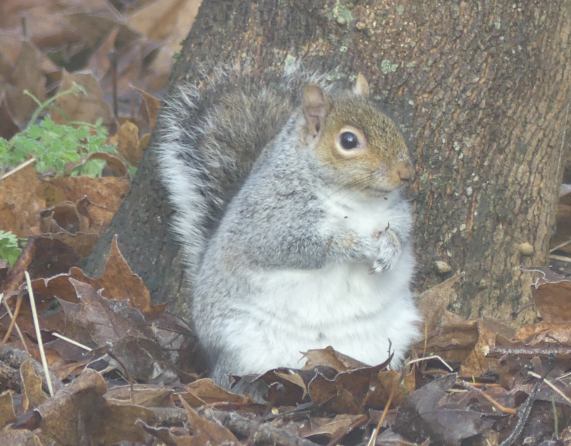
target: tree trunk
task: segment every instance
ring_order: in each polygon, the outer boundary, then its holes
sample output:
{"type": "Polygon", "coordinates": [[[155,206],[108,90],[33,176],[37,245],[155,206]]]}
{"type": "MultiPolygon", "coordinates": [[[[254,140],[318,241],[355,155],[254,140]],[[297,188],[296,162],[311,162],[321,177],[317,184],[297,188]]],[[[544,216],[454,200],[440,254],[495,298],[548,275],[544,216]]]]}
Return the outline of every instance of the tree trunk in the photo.
{"type": "MultiPolygon", "coordinates": [[[[555,214],[557,193],[570,140],[564,129],[568,126],[571,76],[570,47],[571,6],[567,0],[506,2],[468,1],[413,1],[283,0],[239,1],[211,0],[204,2],[173,73],[172,83],[195,79],[196,66],[224,64],[247,65],[261,71],[270,66],[281,67],[296,58],[312,68],[327,70],[342,78],[361,72],[368,78],[371,90],[386,107],[406,134],[416,161],[417,178],[411,190],[416,209],[417,288],[422,290],[456,272],[463,274],[456,286],[457,298],[449,303],[451,309],[465,316],[486,316],[527,319],[532,313],[524,310],[530,300],[531,275],[520,267],[544,265],[555,214]],[[436,270],[436,260],[451,266],[450,273],[436,270]]],[[[178,302],[186,298],[181,291],[181,267],[176,246],[166,235],[170,211],[155,173],[155,153],[149,149],[129,195],[88,264],[92,272],[100,268],[101,259],[112,233],[118,233],[120,246],[135,270],[145,279],[156,299],[178,302]]]]}

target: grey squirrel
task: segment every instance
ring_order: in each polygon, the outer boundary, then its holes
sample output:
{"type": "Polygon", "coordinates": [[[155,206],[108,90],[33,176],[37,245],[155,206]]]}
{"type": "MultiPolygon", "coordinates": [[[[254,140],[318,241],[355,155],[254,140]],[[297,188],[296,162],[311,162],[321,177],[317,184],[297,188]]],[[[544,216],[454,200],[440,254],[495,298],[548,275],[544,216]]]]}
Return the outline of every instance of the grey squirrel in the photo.
{"type": "Polygon", "coordinates": [[[223,70],[196,83],[179,86],[165,102],[157,147],[161,177],[175,211],[173,226],[183,249],[191,295],[189,312],[201,345],[206,353],[214,380],[228,387],[231,375],[258,374],[275,367],[302,367],[302,351],[329,346],[369,365],[385,361],[391,349],[397,364],[418,334],[419,317],[410,289],[414,266],[411,236],[412,218],[409,205],[400,189],[411,177],[413,169],[405,142],[393,121],[377,109],[368,98],[368,82],[359,74],[352,90],[335,89],[320,75],[297,68],[282,75],[269,74],[262,80],[238,73],[223,70]]]}

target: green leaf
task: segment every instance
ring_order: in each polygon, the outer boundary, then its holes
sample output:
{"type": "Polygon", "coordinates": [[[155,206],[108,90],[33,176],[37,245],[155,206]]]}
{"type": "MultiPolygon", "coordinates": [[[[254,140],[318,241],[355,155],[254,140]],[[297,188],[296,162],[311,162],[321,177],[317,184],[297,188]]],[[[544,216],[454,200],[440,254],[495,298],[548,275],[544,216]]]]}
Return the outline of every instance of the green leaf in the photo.
{"type": "Polygon", "coordinates": [[[16,235],[10,232],[0,230],[0,259],[6,260],[9,265],[12,266],[14,265],[20,254],[21,250],[18,245],[18,239],[16,235]]]}

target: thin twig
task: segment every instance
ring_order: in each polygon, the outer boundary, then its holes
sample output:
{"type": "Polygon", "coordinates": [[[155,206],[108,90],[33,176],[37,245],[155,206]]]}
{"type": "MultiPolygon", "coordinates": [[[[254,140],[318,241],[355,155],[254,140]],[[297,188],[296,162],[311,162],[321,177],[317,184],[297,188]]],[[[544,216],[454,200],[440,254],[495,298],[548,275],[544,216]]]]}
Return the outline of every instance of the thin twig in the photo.
{"type": "Polygon", "coordinates": [[[568,245],[569,244],[571,244],[571,239],[569,239],[553,247],[548,251],[551,253],[552,253],[568,245]]]}
{"type": "Polygon", "coordinates": [[[549,257],[550,259],[568,263],[571,263],[571,259],[570,257],[552,254],[550,254],[549,257]]]}
{"type": "Polygon", "coordinates": [[[93,351],[92,350],[91,348],[84,345],[72,339],[60,334],[57,332],[52,332],[52,335],[62,340],[78,347],[89,352],[93,351]]]}
{"type": "Polygon", "coordinates": [[[377,437],[387,415],[393,399],[395,394],[395,390],[399,383],[393,382],[389,396],[382,413],[376,426],[374,430],[372,431],[371,436],[366,446],[374,446],[376,443],[377,437]]]}
{"type": "MultiPolygon", "coordinates": [[[[24,336],[20,329],[18,323],[14,322],[14,326],[19,337],[21,342],[22,342],[24,348],[27,353],[30,353],[24,336]]],[[[13,314],[11,310],[7,304],[5,300],[2,303],[12,321],[15,321],[16,321],[17,315],[13,314]]]]}
{"type": "MultiPolygon", "coordinates": [[[[16,324],[16,320],[19,315],[20,310],[23,300],[22,294],[19,294],[17,298],[16,305],[13,315],[12,315],[10,310],[9,313],[11,320],[7,330],[2,340],[2,344],[6,343],[11,336],[13,329],[16,324]]],[[[5,301],[4,306],[8,311],[9,307],[5,301]]]]}
{"type": "Polygon", "coordinates": [[[475,387],[469,383],[464,381],[460,381],[460,384],[467,389],[475,391],[489,402],[498,410],[503,413],[511,415],[517,414],[517,410],[513,408],[507,407],[503,405],[494,399],[489,395],[479,388],[475,387]]]}
{"type": "Polygon", "coordinates": [[[567,396],[556,386],[549,380],[536,373],[532,371],[528,371],[528,374],[533,377],[538,379],[542,379],[543,381],[548,386],[562,398],[568,403],[571,404],[571,399],[567,396]]]}
{"type": "Polygon", "coordinates": [[[334,446],[338,445],[343,438],[349,433],[355,429],[366,424],[369,418],[365,415],[360,415],[349,425],[344,429],[339,432],[335,435],[333,435],[327,444],[327,446],[334,446]]]}
{"type": "Polygon", "coordinates": [[[31,281],[28,271],[24,271],[32,313],[35,330],[39,348],[42,365],[44,369],[44,372],[48,389],[50,396],[54,397],[54,392],[51,380],[51,377],[48,366],[44,348],[43,343],[36,307],[31,281]]]}
{"type": "Polygon", "coordinates": [[[505,355],[531,357],[536,356],[545,357],[549,357],[553,356],[557,359],[571,359],[571,347],[551,344],[545,345],[528,346],[530,345],[499,346],[491,346],[486,356],[493,358],[498,358],[505,355]]]}
{"type": "Polygon", "coordinates": [[[529,417],[531,410],[536,399],[537,394],[541,385],[541,381],[537,381],[532,390],[529,394],[525,402],[519,407],[518,412],[518,420],[514,429],[511,433],[499,446],[512,446],[518,439],[523,431],[529,417]]]}
{"type": "Polygon", "coordinates": [[[411,364],[420,362],[434,359],[438,359],[441,363],[449,369],[449,371],[454,372],[454,370],[441,356],[437,355],[433,355],[425,357],[424,357],[411,360],[406,363],[407,366],[411,364]]]}

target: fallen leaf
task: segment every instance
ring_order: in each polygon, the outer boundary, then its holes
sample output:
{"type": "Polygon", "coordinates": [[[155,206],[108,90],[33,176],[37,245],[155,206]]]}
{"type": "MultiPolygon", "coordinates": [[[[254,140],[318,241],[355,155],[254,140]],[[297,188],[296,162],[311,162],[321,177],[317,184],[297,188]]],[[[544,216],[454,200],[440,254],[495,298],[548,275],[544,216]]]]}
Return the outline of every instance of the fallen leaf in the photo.
{"type": "Polygon", "coordinates": [[[71,202],[65,201],[44,210],[40,212],[40,229],[42,233],[54,233],[65,232],[70,234],[74,234],[87,231],[89,223],[88,219],[79,213],[75,204],[71,202]]]}
{"type": "Polygon", "coordinates": [[[27,411],[38,406],[47,400],[47,396],[42,389],[42,379],[36,372],[30,360],[23,362],[20,368],[20,373],[23,390],[23,395],[22,407],[24,411],[27,411]]]}
{"type": "Polygon", "coordinates": [[[571,305],[568,304],[571,302],[571,280],[561,275],[547,269],[532,289],[536,307],[543,320],[547,322],[571,322],[571,305]]]}
{"type": "Polygon", "coordinates": [[[40,183],[34,165],[36,160],[29,160],[7,173],[0,177],[0,230],[10,231],[21,237],[39,234],[39,216],[40,212],[45,206],[45,201],[37,191],[40,187],[40,183]]]}
{"type": "Polygon", "coordinates": [[[139,140],[139,129],[135,124],[129,121],[125,121],[120,126],[117,134],[118,138],[118,150],[132,166],[137,166],[142,158],[142,154],[139,140]]]}
{"type": "Polygon", "coordinates": [[[33,278],[42,277],[50,277],[67,271],[79,262],[80,258],[78,254],[69,246],[49,234],[35,238],[36,248],[36,252],[29,267],[29,273],[33,278]]]}
{"type": "Polygon", "coordinates": [[[44,180],[43,187],[45,197],[50,197],[50,201],[57,201],[67,200],[75,203],[81,215],[85,215],[89,220],[89,232],[99,234],[107,227],[129,189],[129,182],[128,178],[109,177],[94,178],[83,176],[81,177],[57,177],[44,180]]]}
{"type": "Polygon", "coordinates": [[[169,402],[174,390],[161,386],[145,384],[135,384],[133,385],[119,386],[108,390],[103,397],[110,403],[118,405],[123,404],[132,404],[145,407],[149,407],[170,405],[169,402]]]}
{"type": "Polygon", "coordinates": [[[68,174],[79,167],[83,166],[93,160],[101,160],[105,161],[105,166],[103,170],[103,176],[124,177],[128,177],[128,170],[124,161],[119,156],[104,152],[93,152],[87,156],[84,160],[70,166],[66,169],[68,174]]]}
{"type": "Polygon", "coordinates": [[[220,444],[238,445],[239,443],[236,437],[225,427],[221,424],[202,417],[182,398],[181,402],[187,414],[188,420],[191,425],[193,445],[202,445],[211,444],[215,445],[220,444]]]}
{"type": "Polygon", "coordinates": [[[55,394],[53,398],[48,399],[33,411],[41,416],[40,427],[43,434],[63,445],[82,445],[85,438],[98,438],[109,420],[106,405],[103,396],[107,386],[102,376],[93,370],[86,369],[73,381],[55,394]]]}
{"type": "Polygon", "coordinates": [[[445,397],[447,392],[454,384],[457,378],[457,374],[450,374],[437,379],[418,389],[408,396],[399,409],[396,421],[392,428],[396,432],[413,441],[419,442],[428,438],[436,444],[459,445],[461,441],[479,434],[490,428],[494,423],[494,419],[488,414],[466,408],[462,408],[462,404],[444,406],[440,403],[445,397]]]}
{"type": "Polygon", "coordinates": [[[302,431],[302,436],[316,441],[324,438],[328,440],[335,438],[339,440],[356,428],[357,428],[363,425],[368,421],[368,417],[363,414],[358,415],[340,414],[342,415],[337,415],[332,419],[328,419],[321,423],[316,423],[315,419],[312,420],[312,428],[306,432],[302,431]]]}
{"type": "Polygon", "coordinates": [[[103,295],[112,299],[127,299],[133,307],[138,309],[146,315],[152,315],[161,313],[164,309],[164,305],[153,305],[151,299],[151,295],[140,276],[133,272],[126,260],[120,252],[116,235],[112,241],[109,253],[102,276],[97,281],[97,285],[103,289],[103,295]]]}
{"type": "Polygon", "coordinates": [[[443,321],[443,316],[447,310],[448,305],[456,300],[457,294],[455,287],[463,277],[459,274],[455,275],[423,292],[418,298],[418,306],[423,316],[424,328],[421,333],[432,333],[443,321]]]}
{"type": "Polygon", "coordinates": [[[187,35],[192,26],[200,5],[202,1],[196,0],[167,0],[159,2],[152,2],[132,14],[128,20],[129,26],[151,39],[162,42],[160,50],[148,69],[153,74],[147,78],[146,86],[156,91],[166,85],[172,66],[174,56],[181,48],[181,43],[187,35]]]}
{"type": "Polygon", "coordinates": [[[69,280],[75,289],[78,299],[78,304],[58,299],[64,311],[66,320],[66,335],[88,346],[102,346],[112,342],[116,342],[126,335],[131,335],[141,339],[152,339],[153,335],[145,322],[142,314],[137,310],[131,307],[124,301],[115,301],[106,299],[89,284],[70,278],[69,280]]]}
{"type": "MultiPolygon", "coordinates": [[[[312,402],[333,412],[354,414],[362,412],[366,407],[371,407],[371,403],[377,404],[384,405],[387,401],[371,401],[369,397],[371,393],[377,391],[377,387],[383,385],[378,379],[378,373],[387,367],[389,361],[374,367],[364,367],[337,373],[332,377],[327,376],[317,369],[315,376],[309,382],[307,386],[309,396],[312,402]]],[[[388,397],[389,392],[382,392],[388,397]]]]}
{"type": "Polygon", "coordinates": [[[101,120],[103,124],[109,127],[114,123],[114,118],[108,104],[104,99],[102,90],[99,84],[92,74],[88,73],[69,73],[64,70],[59,91],[61,92],[71,89],[74,83],[79,85],[85,90],[85,94],[81,93],[61,95],[56,99],[52,113],[53,120],[58,123],[64,123],[72,121],[79,121],[91,123],[101,120]]]}
{"type": "Polygon", "coordinates": [[[132,404],[118,404],[108,401],[102,414],[102,425],[100,430],[95,436],[104,444],[117,444],[126,441],[141,444],[150,444],[150,437],[138,423],[139,419],[147,424],[154,424],[156,421],[156,417],[153,411],[148,408],[132,404]]]}
{"type": "Polygon", "coordinates": [[[10,77],[10,83],[6,89],[6,101],[11,116],[20,128],[24,128],[32,114],[38,106],[34,100],[23,92],[27,90],[41,102],[46,96],[44,75],[41,68],[41,63],[43,56],[31,42],[23,41],[20,52],[10,77]]]}
{"type": "Polygon", "coordinates": [[[519,328],[514,338],[529,345],[547,344],[558,344],[571,346],[571,324],[567,323],[557,323],[542,322],[535,324],[525,325],[519,328]]]}
{"type": "MultiPolygon", "coordinates": [[[[19,127],[9,111],[9,107],[6,98],[6,91],[0,91],[0,137],[7,139],[11,138],[19,131],[19,127]]],[[[0,175],[3,171],[2,166],[0,168],[0,175]]],[[[0,86],[1,88],[1,81],[0,86]]]]}
{"type": "Polygon", "coordinates": [[[224,402],[242,405],[251,403],[251,400],[246,396],[233,393],[217,385],[210,378],[203,378],[195,381],[185,386],[185,391],[178,394],[182,398],[191,406],[196,407],[203,405],[224,402]]]}
{"type": "Polygon", "coordinates": [[[330,367],[339,372],[358,368],[367,367],[367,365],[348,356],[336,351],[330,346],[323,349],[314,349],[303,353],[303,357],[307,360],[304,366],[304,369],[312,369],[318,366],[325,366],[330,367]]]}
{"type": "Polygon", "coordinates": [[[135,87],[133,87],[141,96],[143,100],[142,105],[141,103],[143,113],[146,118],[147,130],[151,131],[155,129],[157,121],[158,114],[161,107],[161,103],[160,99],[148,92],[142,89],[135,87]]]}
{"type": "Polygon", "coordinates": [[[496,361],[487,357],[489,350],[496,345],[497,337],[500,336],[504,339],[511,339],[515,333],[513,329],[498,322],[483,319],[477,321],[477,325],[478,338],[472,350],[462,363],[460,371],[462,375],[470,377],[483,375],[486,371],[493,370],[496,366],[496,361]]]}
{"type": "Polygon", "coordinates": [[[0,430],[9,423],[15,420],[16,417],[14,407],[13,396],[13,392],[10,390],[6,390],[0,394],[0,430]]]}

